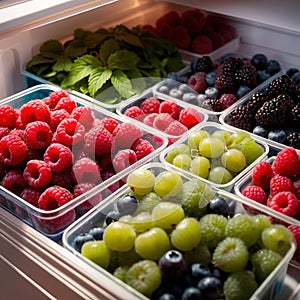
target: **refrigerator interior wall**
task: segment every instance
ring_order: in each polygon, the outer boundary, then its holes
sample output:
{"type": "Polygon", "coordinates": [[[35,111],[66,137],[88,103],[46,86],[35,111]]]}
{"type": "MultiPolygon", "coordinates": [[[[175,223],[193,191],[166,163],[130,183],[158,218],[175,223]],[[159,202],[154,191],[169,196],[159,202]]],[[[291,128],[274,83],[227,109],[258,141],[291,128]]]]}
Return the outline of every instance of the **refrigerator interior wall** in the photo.
{"type": "MultiPolygon", "coordinates": [[[[0,255],[1,261],[0,270],[10,270],[11,279],[16,275],[22,282],[25,290],[29,289],[31,295],[39,295],[39,299],[63,298],[82,299],[133,299],[131,293],[122,289],[105,277],[101,276],[93,269],[83,263],[59,245],[49,240],[2,209],[0,209],[0,240],[1,250],[0,255]]],[[[78,28],[93,30],[110,25],[123,23],[129,26],[148,23],[153,25],[158,17],[176,6],[183,11],[182,1],[155,1],[145,0],[123,0],[121,1],[82,1],[91,3],[88,10],[68,11],[62,11],[59,16],[54,14],[46,18],[41,17],[7,31],[0,30],[0,99],[11,95],[25,88],[25,82],[22,72],[27,61],[38,52],[39,46],[45,41],[52,38],[64,41],[71,37],[74,30],[78,28]],[[100,2],[112,2],[105,6],[99,7],[100,2]]],[[[282,1],[282,5],[279,1],[226,1],[226,5],[222,0],[207,1],[188,0],[184,5],[201,9],[205,11],[223,14],[227,17],[230,23],[235,26],[241,39],[241,45],[244,53],[248,51],[249,55],[258,48],[283,62],[287,66],[299,64],[300,42],[300,25],[298,16],[300,2],[291,0],[282,1]]],[[[286,299],[300,280],[299,270],[292,272],[293,278],[289,277],[286,284],[286,299]]],[[[8,281],[1,280],[1,284],[8,287],[8,281]]],[[[13,295],[10,291],[3,296],[13,295]]],[[[16,299],[11,296],[5,299],[16,299]]]]}

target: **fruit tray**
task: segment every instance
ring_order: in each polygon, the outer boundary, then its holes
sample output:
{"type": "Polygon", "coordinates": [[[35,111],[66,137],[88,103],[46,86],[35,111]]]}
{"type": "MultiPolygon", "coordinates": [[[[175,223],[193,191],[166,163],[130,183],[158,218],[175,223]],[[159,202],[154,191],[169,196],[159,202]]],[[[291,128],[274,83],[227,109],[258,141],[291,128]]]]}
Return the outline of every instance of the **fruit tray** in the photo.
{"type": "Polygon", "coordinates": [[[52,85],[41,84],[25,90],[5,99],[0,102],[2,137],[0,145],[1,168],[0,205],[51,239],[61,238],[61,232],[72,222],[96,204],[103,200],[110,191],[119,187],[123,182],[119,180],[119,176],[123,176],[148,161],[158,158],[159,153],[167,146],[167,139],[151,132],[133,120],[131,122],[92,103],[87,102],[52,85]],[[59,187],[59,192],[63,195],[62,199],[51,198],[51,193],[40,203],[39,198],[46,188],[59,187]],[[17,120],[14,124],[6,123],[5,113],[12,114],[13,109],[17,120]],[[19,149],[23,149],[25,154],[21,157],[19,149]],[[3,125],[12,126],[5,129],[3,125]],[[14,152],[17,146],[18,152],[14,152]],[[40,111],[45,113],[40,115],[40,111]]]}
{"type": "Polygon", "coordinates": [[[228,128],[239,128],[253,133],[258,138],[268,143],[271,148],[280,149],[287,146],[291,146],[300,150],[300,140],[299,127],[300,123],[299,114],[299,88],[297,88],[297,82],[292,79],[288,74],[290,69],[278,73],[275,77],[264,84],[256,91],[245,97],[219,116],[219,122],[228,128]],[[271,108],[275,102],[277,107],[271,108]]]}
{"type": "Polygon", "coordinates": [[[155,97],[152,89],[124,101],[118,106],[116,112],[118,114],[128,118],[132,118],[140,122],[146,126],[151,130],[154,128],[158,130],[168,138],[169,144],[171,144],[181,137],[196,124],[207,122],[208,116],[201,108],[177,99],[170,100],[168,97],[155,97]]]}
{"type": "MultiPolygon", "coordinates": [[[[228,223],[233,215],[240,215],[240,219],[258,218],[267,222],[266,227],[272,226],[264,210],[255,210],[260,217],[249,214],[244,208],[245,200],[225,191],[217,189],[209,184],[176,170],[164,164],[154,162],[145,165],[133,171],[127,178],[127,183],[101,203],[66,229],[63,235],[63,246],[94,268],[130,291],[138,299],[157,299],[165,292],[173,294],[179,300],[187,286],[193,285],[199,289],[208,297],[200,279],[210,274],[208,270],[216,270],[218,258],[215,252],[222,238],[218,237],[209,238],[205,231],[201,231],[200,246],[194,246],[199,243],[198,226],[187,232],[181,232],[186,237],[182,240],[176,238],[176,228],[182,228],[181,222],[190,221],[189,227],[199,220],[200,228],[206,228],[204,219],[210,214],[217,216],[228,223]],[[189,268],[202,266],[208,273],[202,277],[192,277],[185,283],[182,273],[173,271],[178,277],[174,278],[166,269],[168,265],[171,269],[175,266],[185,274],[189,268]],[[147,278],[148,286],[140,285],[134,281],[142,264],[150,275],[152,280],[147,278]],[[144,185],[145,181],[151,182],[150,178],[156,178],[152,184],[144,185]],[[168,254],[175,257],[173,262],[168,261],[168,254]],[[199,257],[194,251],[201,248],[199,257]],[[164,285],[164,278],[169,285],[164,285]],[[210,260],[214,257],[215,264],[210,260]],[[110,238],[111,233],[114,238],[110,238]],[[210,245],[207,249],[205,245],[210,245]]],[[[272,300],[280,294],[287,271],[288,265],[295,251],[295,244],[289,231],[283,226],[279,226],[287,235],[291,245],[279,263],[259,285],[249,293],[249,300],[259,299],[272,300]]],[[[226,280],[231,272],[220,271],[224,279],[215,275],[221,282],[221,290],[225,291],[226,280]]],[[[215,285],[213,289],[215,293],[220,293],[220,285],[215,285]]],[[[251,285],[252,278],[247,280],[246,284],[251,285]]],[[[248,288],[244,288],[241,293],[245,293],[248,288]]],[[[272,227],[261,230],[268,231],[272,227]]],[[[254,243],[245,240],[245,243],[254,243]]]]}
{"type": "Polygon", "coordinates": [[[160,160],[183,172],[202,179],[221,189],[231,190],[236,182],[242,177],[249,172],[255,164],[266,157],[269,151],[268,145],[247,132],[243,131],[224,128],[221,124],[213,122],[207,122],[202,124],[197,125],[181,138],[173,144],[165,149],[160,154],[160,160]]]}
{"type": "Polygon", "coordinates": [[[248,47],[243,47],[241,43],[235,43],[231,50],[217,57],[207,55],[200,57],[194,57],[186,62],[187,66],[178,72],[168,74],[168,78],[155,85],[154,91],[158,96],[165,95],[185,101],[201,107],[209,116],[209,120],[219,122],[219,116],[241,101],[248,95],[255,92],[265,83],[276,76],[282,69],[281,63],[276,60],[272,59],[272,54],[270,54],[264,49],[256,48],[247,51],[248,47]]]}
{"type": "MultiPolygon", "coordinates": [[[[134,6],[126,9],[126,16],[119,12],[113,14],[109,13],[97,23],[86,24],[86,20],[76,32],[62,32],[53,34],[40,41],[40,45],[33,45],[31,51],[36,59],[30,60],[30,66],[27,60],[22,67],[22,73],[25,77],[27,87],[40,83],[55,84],[69,90],[74,90],[78,93],[96,99],[100,105],[110,110],[115,110],[117,103],[130,97],[130,92],[135,93],[143,91],[146,84],[153,79],[158,80],[165,77],[167,73],[180,70],[184,65],[179,51],[174,40],[161,35],[157,31],[166,34],[169,29],[173,29],[168,22],[169,18],[159,21],[161,29],[156,28],[156,19],[152,16],[162,17],[168,14],[175,15],[178,20],[184,12],[192,10],[188,7],[167,3],[147,3],[138,9],[134,6]],[[65,70],[63,65],[57,66],[53,60],[49,63],[49,53],[59,48],[69,64],[75,59],[74,54],[81,59],[83,55],[90,54],[94,57],[81,60],[81,67],[86,64],[94,73],[99,72],[99,80],[87,80],[89,74],[82,78],[78,78],[82,74],[77,69],[69,78],[70,85],[66,80],[62,86],[62,79],[68,74],[70,65],[65,70]],[[112,41],[115,33],[117,42],[122,41],[117,45],[109,42],[101,51],[97,46],[104,40],[103,35],[107,34],[107,30],[112,30],[108,36],[112,41]],[[117,89],[112,88],[108,94],[93,93],[105,83],[105,87],[110,86],[115,79],[117,89]],[[123,71],[113,73],[101,72],[100,65],[112,66],[112,70],[123,71]],[[108,62],[96,61],[96,57],[107,58],[111,53],[115,56],[108,62]],[[154,38],[144,37],[140,34],[139,29],[146,30],[146,35],[154,31],[154,38]],[[128,50],[122,58],[117,52],[124,49],[128,50]],[[81,50],[86,47],[92,51],[87,53],[81,50]],[[118,92],[122,95],[121,100],[115,97],[118,92]],[[40,57],[45,58],[46,64],[41,63],[40,57]],[[126,66],[119,62],[122,60],[126,61],[126,66]],[[74,38],[76,34],[75,44],[70,43],[74,38]],[[63,72],[56,72],[60,67],[63,72]],[[145,53],[140,48],[145,47],[145,53]],[[98,36],[100,41],[95,41],[98,36]],[[86,44],[88,39],[89,45],[81,45],[86,44]],[[130,77],[131,84],[127,81],[130,77]],[[117,86],[121,81],[122,85],[117,86]],[[121,26],[126,26],[126,29],[121,26]],[[83,82],[82,86],[78,87],[83,82]]],[[[200,12],[207,21],[206,29],[210,31],[207,35],[217,36],[222,42],[214,43],[213,48],[208,53],[218,52],[223,53],[222,48],[228,49],[234,41],[238,40],[234,28],[221,16],[200,12]],[[219,31],[223,31],[228,29],[228,33],[221,36],[219,31]],[[223,26],[218,26],[220,21],[223,26]],[[230,33],[229,27],[234,32],[230,33]]],[[[201,26],[204,31],[204,23],[199,20],[201,26]]],[[[176,37],[180,36],[180,42],[183,37],[176,32],[176,37]]]]}

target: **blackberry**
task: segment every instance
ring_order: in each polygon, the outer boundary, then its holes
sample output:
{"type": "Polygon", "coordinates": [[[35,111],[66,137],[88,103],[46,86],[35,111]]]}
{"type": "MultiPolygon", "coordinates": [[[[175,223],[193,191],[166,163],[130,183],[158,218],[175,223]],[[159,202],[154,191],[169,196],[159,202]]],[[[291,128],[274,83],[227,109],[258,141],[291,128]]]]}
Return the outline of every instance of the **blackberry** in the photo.
{"type": "Polygon", "coordinates": [[[292,121],[294,126],[295,128],[296,126],[296,128],[300,126],[300,103],[299,103],[295,105],[291,110],[292,121]]]}
{"type": "Polygon", "coordinates": [[[248,66],[243,66],[241,70],[240,69],[241,82],[239,82],[243,85],[246,85],[250,87],[252,87],[256,86],[256,82],[257,74],[255,67],[250,65],[246,65],[248,66]]]}
{"type": "Polygon", "coordinates": [[[252,94],[249,99],[246,105],[248,106],[249,110],[250,110],[255,113],[256,113],[259,108],[267,101],[266,96],[265,94],[261,92],[257,92],[257,93],[252,94]]]}
{"type": "Polygon", "coordinates": [[[227,59],[226,60],[223,65],[223,74],[228,75],[232,75],[236,73],[236,71],[240,70],[241,69],[243,65],[243,61],[241,58],[237,57],[231,57],[227,59]]]}
{"type": "Polygon", "coordinates": [[[292,107],[293,109],[294,103],[292,99],[289,95],[285,94],[281,94],[276,97],[277,101],[281,103],[286,106],[287,110],[287,111],[291,111],[292,107]]]}
{"type": "Polygon", "coordinates": [[[270,100],[276,97],[281,94],[286,94],[293,98],[294,96],[295,98],[296,90],[296,84],[291,79],[288,75],[284,74],[279,77],[275,78],[268,86],[266,90],[266,95],[269,100],[270,100]]]}
{"type": "Polygon", "coordinates": [[[228,116],[228,118],[226,122],[227,124],[235,127],[240,129],[252,132],[253,129],[255,125],[255,114],[245,105],[241,105],[243,106],[237,106],[228,116]]]}
{"type": "Polygon", "coordinates": [[[285,125],[287,117],[286,114],[287,109],[284,103],[284,102],[279,101],[275,98],[271,100],[264,103],[260,109],[256,112],[255,117],[257,124],[265,128],[270,129],[277,129],[284,128],[286,124],[285,125]]]}
{"type": "Polygon", "coordinates": [[[226,93],[235,93],[238,87],[236,82],[233,77],[227,75],[223,73],[224,74],[219,74],[216,79],[215,86],[217,88],[223,92],[226,93]]]}
{"type": "Polygon", "coordinates": [[[201,104],[200,106],[205,109],[216,112],[218,112],[222,111],[221,103],[217,100],[216,99],[212,99],[208,98],[209,99],[204,100],[201,104]]]}
{"type": "Polygon", "coordinates": [[[287,140],[287,145],[297,149],[300,149],[300,131],[295,131],[287,135],[286,142],[287,140]]]}
{"type": "Polygon", "coordinates": [[[203,56],[201,57],[196,59],[192,61],[191,68],[191,70],[193,73],[202,72],[208,73],[213,70],[214,65],[212,60],[211,60],[210,56],[203,56]]]}

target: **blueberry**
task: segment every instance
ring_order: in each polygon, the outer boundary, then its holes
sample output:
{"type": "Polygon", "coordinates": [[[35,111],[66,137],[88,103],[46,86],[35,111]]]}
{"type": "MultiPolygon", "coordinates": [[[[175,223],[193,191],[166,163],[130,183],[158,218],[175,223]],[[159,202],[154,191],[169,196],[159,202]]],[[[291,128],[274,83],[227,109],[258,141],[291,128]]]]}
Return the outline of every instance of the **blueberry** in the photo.
{"type": "Polygon", "coordinates": [[[205,94],[206,96],[211,99],[215,99],[217,98],[219,94],[219,90],[217,88],[213,87],[208,87],[207,89],[206,87],[205,94]]]}
{"type": "Polygon", "coordinates": [[[187,83],[189,78],[187,75],[177,75],[177,81],[181,82],[182,83],[187,83]]]}
{"type": "Polygon", "coordinates": [[[211,277],[206,277],[199,281],[197,287],[201,292],[203,299],[208,300],[212,300],[219,299],[219,298],[221,295],[222,286],[221,282],[218,278],[210,276],[211,277]]]}
{"type": "Polygon", "coordinates": [[[197,70],[197,66],[199,59],[198,57],[194,57],[191,61],[190,67],[191,71],[191,75],[192,75],[198,72],[197,70]]]}
{"type": "Polygon", "coordinates": [[[170,91],[168,86],[167,85],[163,85],[159,87],[158,90],[159,92],[164,94],[169,95],[169,91],[170,91]]]}
{"type": "Polygon", "coordinates": [[[271,75],[264,70],[260,70],[258,71],[257,72],[257,80],[258,84],[262,83],[268,79],[269,79],[271,75]]]}
{"type": "Polygon", "coordinates": [[[187,93],[191,92],[191,89],[188,84],[182,83],[184,84],[181,84],[179,85],[178,90],[182,92],[183,93],[187,93]]]}
{"type": "Polygon", "coordinates": [[[168,80],[169,79],[171,79],[175,81],[178,81],[178,77],[177,73],[173,72],[169,73],[167,75],[168,80]]]}
{"type": "Polygon", "coordinates": [[[210,201],[207,207],[208,214],[209,213],[218,214],[227,217],[230,215],[230,209],[228,204],[226,200],[223,198],[219,196],[210,201]]]}
{"type": "Polygon", "coordinates": [[[295,73],[299,72],[299,69],[295,68],[290,68],[286,71],[286,75],[287,75],[291,78],[295,73]]]}
{"type": "Polygon", "coordinates": [[[165,293],[161,295],[158,299],[159,300],[176,300],[175,296],[169,293],[165,293]]]}
{"type": "Polygon", "coordinates": [[[105,219],[106,225],[108,225],[115,221],[120,220],[118,219],[122,216],[121,215],[118,211],[111,211],[109,212],[108,212],[105,219]]]}
{"type": "Polygon", "coordinates": [[[237,93],[237,97],[240,98],[241,98],[249,92],[250,92],[251,89],[247,86],[246,85],[242,85],[238,88],[237,93]]]}
{"type": "Polygon", "coordinates": [[[286,141],[286,132],[282,130],[273,130],[275,131],[270,131],[268,135],[268,139],[269,139],[276,142],[284,144],[286,141]]]}
{"type": "Polygon", "coordinates": [[[185,289],[182,295],[181,300],[201,300],[202,298],[201,293],[199,289],[195,287],[189,287],[185,289]]]}
{"type": "Polygon", "coordinates": [[[257,70],[261,70],[265,69],[265,68],[267,64],[268,60],[267,56],[261,53],[257,53],[256,55],[255,53],[251,59],[251,63],[257,70]]]}
{"type": "Polygon", "coordinates": [[[81,251],[82,246],[85,242],[89,241],[93,241],[94,239],[94,238],[91,234],[85,233],[83,233],[75,237],[74,242],[74,246],[75,250],[79,251],[80,253],[81,251]]]}
{"type": "Polygon", "coordinates": [[[88,233],[93,236],[95,240],[101,240],[103,239],[104,229],[105,228],[99,227],[93,227],[95,228],[91,228],[88,233]]]}
{"type": "Polygon", "coordinates": [[[192,104],[196,104],[197,102],[197,95],[193,93],[186,93],[184,94],[183,95],[182,100],[185,102],[192,104]]]}
{"type": "Polygon", "coordinates": [[[217,72],[213,71],[212,71],[208,73],[207,73],[205,78],[207,85],[212,87],[213,85],[214,87],[216,79],[217,75],[217,72]]]}
{"type": "Polygon", "coordinates": [[[197,104],[200,106],[204,100],[205,101],[207,98],[207,96],[205,94],[199,94],[197,97],[197,104]]]}
{"type": "Polygon", "coordinates": [[[117,200],[117,207],[120,214],[124,216],[125,215],[133,215],[136,210],[138,206],[138,201],[135,196],[127,195],[123,197],[122,197],[117,200]]]}
{"type": "Polygon", "coordinates": [[[190,277],[193,283],[196,284],[202,279],[206,277],[211,276],[211,272],[210,272],[209,268],[204,265],[200,263],[193,263],[190,267],[190,277]]]}
{"type": "Polygon", "coordinates": [[[295,72],[291,78],[296,84],[297,85],[299,85],[300,83],[300,72],[296,72],[296,74],[295,72]]]}
{"type": "Polygon", "coordinates": [[[261,126],[257,125],[259,126],[254,127],[253,132],[255,134],[265,138],[268,138],[268,132],[269,134],[268,130],[267,130],[261,126]]]}
{"type": "Polygon", "coordinates": [[[265,71],[271,75],[271,76],[276,74],[277,73],[281,70],[281,67],[278,61],[274,60],[269,60],[267,63],[265,70],[265,71]]]}
{"type": "Polygon", "coordinates": [[[169,92],[169,96],[179,99],[181,99],[183,94],[180,90],[176,88],[172,88],[169,92]]]}

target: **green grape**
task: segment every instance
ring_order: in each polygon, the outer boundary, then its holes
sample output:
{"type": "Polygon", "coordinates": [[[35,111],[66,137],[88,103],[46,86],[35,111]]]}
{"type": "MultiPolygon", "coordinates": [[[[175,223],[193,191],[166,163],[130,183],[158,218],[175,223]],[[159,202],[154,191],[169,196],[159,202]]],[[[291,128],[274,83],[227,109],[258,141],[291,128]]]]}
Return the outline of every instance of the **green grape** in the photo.
{"type": "Polygon", "coordinates": [[[140,168],[140,169],[135,170],[130,173],[127,178],[127,183],[130,188],[133,192],[134,194],[141,195],[145,195],[149,193],[153,190],[155,178],[154,174],[149,170],[140,168]]]}
{"type": "Polygon", "coordinates": [[[81,249],[81,253],[82,255],[105,269],[107,269],[109,265],[110,261],[111,254],[109,249],[103,240],[96,240],[94,241],[89,241],[84,243],[81,249]]]}
{"type": "Polygon", "coordinates": [[[159,197],[164,198],[180,197],[180,195],[182,191],[182,179],[180,175],[175,171],[170,171],[166,170],[158,174],[155,178],[154,191],[159,197]]]}
{"type": "Polygon", "coordinates": [[[152,213],[152,220],[154,221],[155,225],[163,229],[173,229],[184,217],[184,211],[180,204],[178,204],[171,202],[166,202],[161,202],[159,203],[153,208],[152,213]]]}
{"type": "Polygon", "coordinates": [[[131,223],[132,227],[134,228],[136,232],[143,232],[148,230],[154,227],[154,223],[152,219],[152,216],[150,212],[141,212],[132,218],[131,223]]]}
{"type": "Polygon", "coordinates": [[[222,154],[221,159],[222,164],[227,170],[235,172],[239,172],[243,170],[246,166],[246,159],[243,153],[240,151],[236,149],[230,149],[228,150],[222,154]]]}
{"type": "Polygon", "coordinates": [[[213,137],[218,138],[226,145],[228,145],[230,143],[231,137],[230,133],[224,130],[217,130],[210,135],[213,137]]]}
{"type": "Polygon", "coordinates": [[[200,263],[206,266],[208,266],[211,264],[211,260],[212,256],[210,251],[206,244],[203,244],[201,241],[200,244],[193,249],[185,252],[184,257],[187,265],[189,266],[195,263],[200,263]]]}
{"type": "Polygon", "coordinates": [[[174,158],[178,155],[181,154],[190,154],[190,149],[186,144],[182,143],[172,147],[168,152],[165,157],[165,159],[167,162],[172,163],[174,158]]]}
{"type": "Polygon", "coordinates": [[[129,266],[141,260],[142,259],[136,252],[134,248],[131,249],[131,250],[124,252],[118,252],[118,260],[119,266],[129,266]]]}
{"type": "Polygon", "coordinates": [[[207,137],[209,138],[205,138],[200,142],[199,147],[199,151],[200,155],[204,156],[208,158],[214,158],[218,157],[225,152],[225,144],[220,139],[213,137],[207,137]]]}
{"type": "Polygon", "coordinates": [[[135,250],[142,258],[146,259],[157,260],[166,252],[171,249],[171,245],[169,237],[166,232],[162,229],[158,227],[155,227],[145,232],[138,235],[135,241],[135,250]]]}
{"type": "Polygon", "coordinates": [[[192,160],[189,154],[177,154],[179,155],[175,156],[172,162],[173,165],[177,167],[185,170],[189,170],[190,166],[192,160]]]}
{"type": "Polygon", "coordinates": [[[153,208],[161,199],[156,193],[152,192],[150,192],[142,197],[139,202],[138,205],[138,207],[135,213],[136,215],[142,212],[151,212],[153,208]]]}
{"type": "Polygon", "coordinates": [[[204,139],[205,138],[210,136],[208,132],[204,130],[201,130],[194,132],[190,134],[188,139],[187,141],[187,145],[188,145],[190,149],[194,149],[198,150],[199,149],[199,145],[200,141],[204,139]]]}
{"type": "Polygon", "coordinates": [[[250,134],[248,132],[242,131],[239,131],[235,132],[231,134],[229,147],[233,147],[238,144],[239,144],[246,138],[250,137],[250,134]]]}
{"type": "Polygon", "coordinates": [[[175,246],[178,250],[185,251],[189,251],[196,247],[200,242],[201,238],[201,230],[199,222],[194,218],[185,218],[180,222],[172,232],[171,235],[171,241],[174,247],[175,246]]]}
{"type": "Polygon", "coordinates": [[[126,275],[128,271],[129,267],[128,265],[126,266],[120,266],[115,269],[113,273],[114,276],[124,282],[125,282],[126,278],[126,275]]]}
{"type": "Polygon", "coordinates": [[[213,167],[215,168],[211,169],[208,179],[210,181],[217,184],[225,184],[231,181],[233,178],[232,174],[225,168],[223,167],[213,167]]]}
{"type": "Polygon", "coordinates": [[[193,158],[190,164],[190,168],[189,171],[194,174],[205,179],[207,179],[209,175],[210,167],[211,169],[210,160],[205,157],[201,156],[196,156],[198,157],[193,158]]]}
{"type": "Polygon", "coordinates": [[[129,215],[123,215],[125,216],[121,216],[119,219],[119,222],[121,222],[129,224],[132,222],[133,216],[129,215]]]}
{"type": "Polygon", "coordinates": [[[268,216],[267,215],[259,214],[257,215],[255,215],[251,216],[255,223],[256,223],[259,233],[259,237],[260,237],[263,230],[268,227],[271,226],[271,222],[268,216]]]}
{"type": "Polygon", "coordinates": [[[128,224],[118,221],[116,221],[111,223],[106,227],[103,235],[103,239],[108,248],[112,250],[117,251],[123,252],[128,251],[133,248],[135,239],[136,237],[136,233],[132,227],[128,224]]]}
{"type": "Polygon", "coordinates": [[[259,157],[264,153],[264,151],[263,147],[250,138],[248,140],[248,138],[243,140],[239,149],[244,155],[245,156],[247,165],[249,165],[252,163],[259,157]]]}

